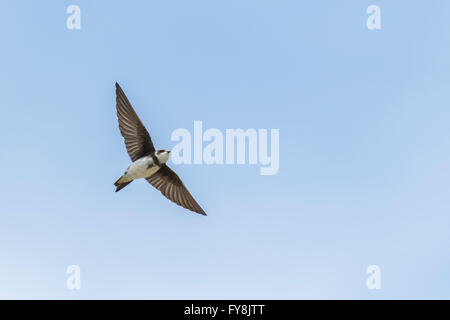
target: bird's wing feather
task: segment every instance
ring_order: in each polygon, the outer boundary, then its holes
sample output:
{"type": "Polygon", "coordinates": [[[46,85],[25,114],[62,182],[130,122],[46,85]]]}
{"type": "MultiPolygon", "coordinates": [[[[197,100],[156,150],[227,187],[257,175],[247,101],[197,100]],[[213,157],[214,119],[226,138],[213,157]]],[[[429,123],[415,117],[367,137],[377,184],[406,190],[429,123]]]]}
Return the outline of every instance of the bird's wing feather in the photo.
{"type": "Polygon", "coordinates": [[[124,138],[128,153],[132,161],[134,161],[155,151],[151,138],[149,134],[137,115],[120,86],[116,82],[116,106],[120,132],[124,138]]]}
{"type": "Polygon", "coordinates": [[[203,215],[207,215],[194,199],[176,173],[170,169],[165,163],[156,173],[145,179],[161,192],[165,197],[179,205],[187,209],[198,213],[203,215]]]}

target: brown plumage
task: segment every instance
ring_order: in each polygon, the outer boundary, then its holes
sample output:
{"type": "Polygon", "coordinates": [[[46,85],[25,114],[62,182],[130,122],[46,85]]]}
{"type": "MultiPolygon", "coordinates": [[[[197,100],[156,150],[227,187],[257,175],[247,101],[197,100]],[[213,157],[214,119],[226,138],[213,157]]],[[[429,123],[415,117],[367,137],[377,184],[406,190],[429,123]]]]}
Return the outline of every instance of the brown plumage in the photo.
{"type": "Polygon", "coordinates": [[[129,155],[132,161],[136,160],[150,154],[155,151],[152,141],[148,132],[140,120],[119,84],[116,82],[116,106],[120,132],[124,138],[126,147],[129,155]]]}
{"type": "Polygon", "coordinates": [[[166,164],[163,164],[159,170],[154,174],[145,179],[156,188],[167,198],[181,206],[188,209],[200,214],[207,215],[194,199],[176,173],[169,168],[166,164]]]}
{"type": "MultiPolygon", "coordinates": [[[[120,132],[124,138],[126,147],[129,155],[133,162],[144,157],[151,155],[154,157],[155,153],[154,145],[148,132],[140,120],[119,84],[116,82],[116,106],[120,132]]],[[[200,214],[207,215],[194,199],[176,173],[169,168],[166,164],[161,164],[160,169],[150,176],[145,179],[162,193],[166,198],[187,209],[200,214]]],[[[119,182],[121,178],[114,183],[117,192],[133,181],[119,182]]]]}

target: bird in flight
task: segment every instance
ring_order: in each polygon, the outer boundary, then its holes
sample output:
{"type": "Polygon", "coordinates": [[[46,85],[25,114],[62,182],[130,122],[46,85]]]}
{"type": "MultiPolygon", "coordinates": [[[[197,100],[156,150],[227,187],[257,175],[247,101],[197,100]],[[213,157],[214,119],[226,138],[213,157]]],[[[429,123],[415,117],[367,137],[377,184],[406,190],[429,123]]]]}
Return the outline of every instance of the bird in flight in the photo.
{"type": "Polygon", "coordinates": [[[127,151],[131,159],[132,163],[126,170],[124,174],[114,183],[117,192],[129,184],[135,179],[144,178],[152,185],[160,191],[166,198],[187,209],[200,214],[207,215],[194,199],[176,173],[169,168],[166,164],[170,151],[166,150],[155,150],[150,135],[140,120],[119,84],[116,81],[116,105],[119,128],[121,133],[124,138],[127,151]]]}

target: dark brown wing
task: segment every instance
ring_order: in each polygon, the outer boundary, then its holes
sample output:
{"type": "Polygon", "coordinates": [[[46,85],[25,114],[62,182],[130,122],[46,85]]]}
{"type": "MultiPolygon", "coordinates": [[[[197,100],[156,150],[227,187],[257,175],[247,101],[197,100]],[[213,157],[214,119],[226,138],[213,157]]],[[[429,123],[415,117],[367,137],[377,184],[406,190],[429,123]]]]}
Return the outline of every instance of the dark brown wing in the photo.
{"type": "Polygon", "coordinates": [[[156,173],[146,179],[147,181],[160,191],[165,197],[179,205],[185,208],[203,215],[207,215],[194,199],[176,173],[170,169],[165,163],[156,173]]]}
{"type": "Polygon", "coordinates": [[[128,153],[132,161],[134,161],[155,151],[154,147],[149,134],[137,115],[118,83],[116,83],[116,106],[120,132],[124,138],[128,153]]]}

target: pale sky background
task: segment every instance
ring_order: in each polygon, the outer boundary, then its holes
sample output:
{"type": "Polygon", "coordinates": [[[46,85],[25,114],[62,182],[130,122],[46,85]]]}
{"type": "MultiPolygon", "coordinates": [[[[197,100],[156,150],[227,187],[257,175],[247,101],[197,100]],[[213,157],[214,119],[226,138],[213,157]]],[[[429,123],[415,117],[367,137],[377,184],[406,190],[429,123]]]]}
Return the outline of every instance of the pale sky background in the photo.
{"type": "Polygon", "coordinates": [[[190,299],[245,298],[250,299],[335,299],[450,298],[450,124],[450,1],[273,1],[255,0],[199,1],[1,1],[0,5],[0,86],[2,119],[0,129],[2,181],[0,188],[0,298],[71,299],[111,298],[190,299]],[[204,128],[280,128],[280,171],[274,176],[259,176],[259,165],[178,165],[173,167],[208,214],[206,218],[175,206],[144,181],[135,182],[116,194],[112,185],[130,163],[116,121],[114,83],[119,81],[159,148],[173,148],[170,135],[177,127],[192,130],[194,120],[202,120],[204,128]],[[372,32],[366,28],[366,8],[373,3],[381,6],[382,30],[372,32]],[[366,289],[366,267],[375,264],[381,267],[382,290],[366,289]],[[66,8],[73,3],[81,7],[81,30],[66,29],[66,8]],[[81,266],[81,290],[66,289],[67,265],[81,266]]]}

